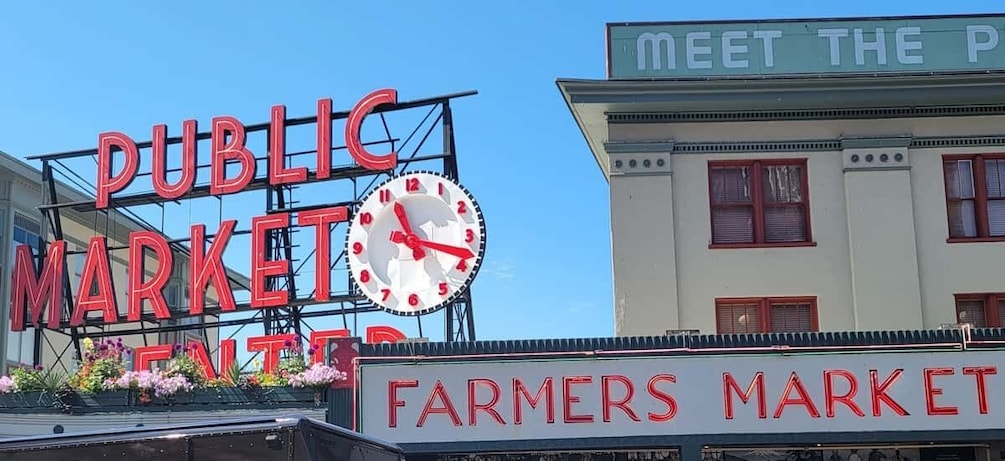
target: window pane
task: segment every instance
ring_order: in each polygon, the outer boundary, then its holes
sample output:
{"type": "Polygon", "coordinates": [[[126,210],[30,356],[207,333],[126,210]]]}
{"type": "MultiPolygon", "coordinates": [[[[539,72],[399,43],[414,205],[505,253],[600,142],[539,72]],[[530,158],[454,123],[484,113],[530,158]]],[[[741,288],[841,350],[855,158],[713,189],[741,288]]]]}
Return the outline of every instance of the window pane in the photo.
{"type": "Polygon", "coordinates": [[[751,303],[725,304],[721,304],[717,306],[717,323],[720,334],[760,333],[759,303],[753,302],[751,303]]]}
{"type": "Polygon", "coordinates": [[[989,232],[990,236],[1001,236],[1005,235],[1005,199],[997,199],[993,200],[989,199],[987,204],[988,210],[988,214],[989,232]]]}
{"type": "Polygon", "coordinates": [[[753,243],[753,207],[717,207],[712,209],[713,243],[721,244],[728,243],[753,243]]]}
{"type": "Polygon", "coordinates": [[[710,172],[710,180],[712,184],[711,197],[713,204],[739,203],[751,203],[750,178],[750,172],[748,167],[715,167],[710,172]]]}
{"type": "Polygon", "coordinates": [[[987,327],[985,312],[985,305],[984,300],[978,299],[969,299],[967,300],[957,300],[957,318],[959,323],[968,323],[977,328],[987,327]]]}
{"type": "Polygon", "coordinates": [[[1005,298],[999,298],[997,307],[998,321],[997,325],[990,325],[988,326],[1002,327],[1005,320],[1005,298]]]}
{"type": "Polygon", "coordinates": [[[996,160],[987,160],[984,162],[985,170],[985,180],[987,188],[987,193],[989,198],[1001,198],[1005,197],[1005,172],[1005,160],[996,160]]]}
{"type": "Polygon", "coordinates": [[[797,205],[775,206],[765,208],[765,218],[764,223],[765,241],[770,243],[787,242],[803,242],[807,241],[805,210],[802,204],[797,205]]]}
{"type": "Polygon", "coordinates": [[[947,204],[947,209],[949,221],[950,237],[977,237],[975,202],[972,200],[963,200],[961,201],[952,201],[947,204]]]}
{"type": "Polygon", "coordinates": [[[27,328],[21,335],[21,345],[19,361],[21,363],[30,365],[34,363],[34,344],[35,328],[27,328]]]}
{"type": "Polygon", "coordinates": [[[21,338],[22,332],[18,332],[8,331],[7,336],[7,360],[11,362],[19,362],[21,354],[20,348],[21,344],[21,338]]]}
{"type": "Polygon", "coordinates": [[[763,168],[762,176],[763,196],[765,203],[803,202],[802,179],[803,167],[795,165],[780,165],[778,166],[767,166],[763,168]]]}
{"type": "Polygon", "coordinates": [[[812,319],[812,305],[809,303],[775,303],[771,305],[771,327],[773,332],[807,332],[814,331],[812,319]]]}
{"type": "Polygon", "coordinates": [[[949,198],[974,198],[974,189],[972,169],[972,162],[969,160],[959,160],[957,161],[949,161],[944,163],[944,168],[946,187],[949,198]]]}

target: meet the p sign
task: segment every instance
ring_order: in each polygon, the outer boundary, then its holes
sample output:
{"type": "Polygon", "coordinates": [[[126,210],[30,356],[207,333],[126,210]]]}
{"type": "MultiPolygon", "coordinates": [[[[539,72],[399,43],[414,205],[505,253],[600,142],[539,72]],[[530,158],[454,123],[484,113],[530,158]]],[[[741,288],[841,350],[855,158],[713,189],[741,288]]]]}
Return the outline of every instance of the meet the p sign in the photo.
{"type": "Polygon", "coordinates": [[[440,174],[425,172],[413,172],[397,176],[377,187],[364,199],[350,226],[347,237],[348,266],[356,285],[373,303],[391,313],[399,315],[420,315],[430,313],[445,307],[470,286],[479,267],[485,249],[485,224],[479,207],[471,195],[457,182],[440,174]]]}

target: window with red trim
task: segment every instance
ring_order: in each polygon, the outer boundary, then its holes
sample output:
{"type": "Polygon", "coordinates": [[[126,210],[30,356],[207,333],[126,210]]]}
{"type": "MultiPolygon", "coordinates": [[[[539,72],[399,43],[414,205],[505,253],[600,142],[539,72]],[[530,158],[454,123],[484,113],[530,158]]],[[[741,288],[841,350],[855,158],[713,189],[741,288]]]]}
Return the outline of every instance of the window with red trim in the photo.
{"type": "Polygon", "coordinates": [[[722,334],[762,333],[777,332],[813,332],[818,330],[816,298],[811,297],[778,297],[774,298],[740,298],[716,300],[716,315],[717,333],[722,334]]]}
{"type": "Polygon", "coordinates": [[[949,235],[950,239],[974,239],[1005,238],[1005,155],[953,155],[944,157],[944,169],[949,235]]]}
{"type": "Polygon", "coordinates": [[[712,238],[712,246],[785,246],[811,243],[806,159],[782,159],[777,160],[727,161],[714,161],[708,163],[712,238]]]}
{"type": "Polygon", "coordinates": [[[975,328],[989,328],[1002,327],[1005,320],[1005,294],[963,294],[956,296],[956,311],[957,323],[969,323],[975,328]]]}

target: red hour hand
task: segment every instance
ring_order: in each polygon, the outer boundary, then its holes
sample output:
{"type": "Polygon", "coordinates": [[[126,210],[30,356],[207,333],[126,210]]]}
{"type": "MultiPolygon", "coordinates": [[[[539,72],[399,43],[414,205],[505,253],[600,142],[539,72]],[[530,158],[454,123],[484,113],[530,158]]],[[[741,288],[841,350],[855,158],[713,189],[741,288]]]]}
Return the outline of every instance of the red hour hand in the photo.
{"type": "Polygon", "coordinates": [[[402,231],[406,234],[413,234],[410,224],[407,217],[406,211],[404,207],[401,203],[396,201],[393,205],[393,210],[402,228],[402,231]]]}
{"type": "MultiPolygon", "coordinates": [[[[408,220],[406,211],[403,205],[399,202],[395,201],[393,205],[393,210],[402,228],[404,235],[397,241],[394,243],[405,243],[408,248],[412,249],[413,253],[413,259],[417,260],[422,259],[425,255],[424,251],[416,244],[410,242],[415,239],[415,238],[408,220]]],[[[395,241],[395,235],[392,231],[392,241],[395,241]]]]}

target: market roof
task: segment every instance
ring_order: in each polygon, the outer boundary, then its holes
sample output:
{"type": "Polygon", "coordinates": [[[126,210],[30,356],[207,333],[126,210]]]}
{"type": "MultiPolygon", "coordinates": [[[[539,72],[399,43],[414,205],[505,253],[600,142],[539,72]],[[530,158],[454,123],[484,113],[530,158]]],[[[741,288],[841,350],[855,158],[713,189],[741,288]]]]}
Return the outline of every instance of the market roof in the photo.
{"type": "Polygon", "coordinates": [[[370,437],[337,426],[298,415],[290,415],[270,418],[228,419],[198,423],[147,427],[113,428],[90,432],[83,432],[13,438],[0,440],[0,453],[58,448],[123,442],[178,439],[193,436],[206,436],[256,432],[284,429],[315,430],[346,439],[367,444],[384,450],[401,453],[401,448],[394,444],[370,437]]]}

